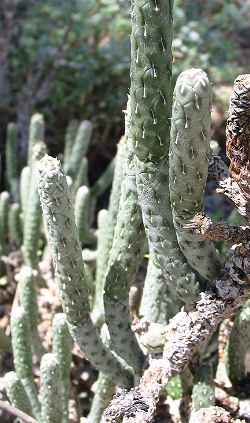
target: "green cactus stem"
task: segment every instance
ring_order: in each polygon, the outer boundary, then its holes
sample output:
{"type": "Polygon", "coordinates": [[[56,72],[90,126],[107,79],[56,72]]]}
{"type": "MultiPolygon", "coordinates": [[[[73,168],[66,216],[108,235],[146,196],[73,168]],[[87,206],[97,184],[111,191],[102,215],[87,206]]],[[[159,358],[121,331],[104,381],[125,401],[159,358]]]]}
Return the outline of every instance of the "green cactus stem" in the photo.
{"type": "Polygon", "coordinates": [[[173,219],[179,245],[188,262],[203,278],[210,280],[216,277],[220,269],[220,261],[212,241],[204,241],[196,234],[182,227],[191,221],[196,214],[203,211],[204,192],[208,171],[208,163],[210,155],[210,134],[211,118],[210,114],[211,104],[211,89],[206,73],[199,69],[191,69],[182,73],[177,81],[174,93],[171,133],[171,143],[169,155],[170,189],[170,195],[173,214],[173,219]]]}
{"type": "Polygon", "coordinates": [[[24,232],[23,249],[24,259],[25,263],[33,268],[36,268],[38,260],[38,249],[40,229],[42,221],[40,202],[37,187],[37,164],[40,159],[46,154],[46,148],[45,144],[41,141],[37,141],[33,151],[33,155],[31,171],[31,178],[29,190],[29,195],[27,200],[27,204],[26,213],[24,217],[24,232]]]}
{"type": "Polygon", "coordinates": [[[66,317],[63,313],[59,313],[54,316],[53,323],[52,334],[53,332],[53,352],[59,364],[60,376],[60,380],[62,387],[62,402],[63,412],[62,423],[68,423],[69,419],[68,412],[70,384],[70,370],[72,351],[73,345],[73,341],[70,335],[67,324],[66,317]]]}
{"type": "Polygon", "coordinates": [[[75,219],[76,225],[78,232],[78,236],[81,243],[85,244],[91,244],[95,243],[96,239],[95,235],[91,230],[89,226],[90,218],[90,194],[89,190],[87,186],[81,186],[78,190],[76,194],[75,201],[75,219]]]}
{"type": "Polygon", "coordinates": [[[68,164],[71,157],[72,151],[76,136],[79,123],[77,120],[72,120],[69,124],[66,130],[65,140],[64,155],[64,169],[65,171],[65,166],[68,164]]]}
{"type": "Polygon", "coordinates": [[[91,188],[91,196],[95,198],[96,198],[104,193],[111,184],[113,179],[114,172],[115,166],[115,159],[113,159],[102,174],[97,180],[91,188]]]}
{"type": "Polygon", "coordinates": [[[6,373],[4,377],[4,384],[7,394],[8,397],[12,405],[27,414],[31,416],[33,416],[31,408],[30,402],[25,391],[22,383],[15,372],[11,370],[11,372],[6,373]]]}
{"type": "Polygon", "coordinates": [[[44,141],[45,135],[45,128],[44,119],[42,115],[38,113],[37,113],[32,116],[30,123],[29,134],[28,155],[28,166],[31,167],[33,160],[33,149],[37,142],[44,141]]]}
{"type": "Polygon", "coordinates": [[[20,178],[20,197],[23,220],[26,213],[27,208],[27,204],[29,193],[29,189],[31,177],[31,171],[30,167],[27,166],[22,169],[22,170],[20,178]]]}
{"type": "Polygon", "coordinates": [[[17,203],[13,203],[10,207],[8,218],[8,226],[9,240],[11,244],[18,248],[21,246],[22,242],[22,229],[21,214],[20,205],[17,203]]]}
{"type": "Polygon", "coordinates": [[[31,338],[29,322],[28,318],[23,308],[24,307],[17,307],[12,310],[11,317],[11,327],[12,345],[14,357],[14,361],[16,373],[23,385],[30,402],[34,416],[39,420],[40,416],[40,405],[37,394],[37,390],[34,381],[32,371],[32,365],[31,338]]]}
{"type": "Polygon", "coordinates": [[[59,290],[62,303],[72,337],[77,342],[84,353],[97,368],[106,374],[111,375],[118,384],[129,386],[133,383],[133,378],[129,370],[125,369],[123,363],[108,349],[104,346],[90,317],[90,307],[88,299],[89,295],[86,276],[83,265],[81,248],[77,236],[77,229],[75,224],[74,213],[71,202],[69,190],[66,182],[66,178],[58,161],[46,155],[41,161],[39,167],[39,191],[44,217],[48,232],[48,239],[55,268],[57,281],[59,286],[59,290]]]}
{"type": "Polygon", "coordinates": [[[61,423],[63,416],[63,405],[62,388],[61,373],[59,363],[55,354],[51,353],[47,353],[42,357],[40,369],[41,381],[41,388],[40,392],[41,404],[41,423],[61,423]]]}
{"type": "Polygon", "coordinates": [[[122,182],[120,203],[114,235],[105,281],[104,295],[105,319],[108,326],[111,337],[111,346],[119,354],[134,368],[136,372],[140,372],[140,368],[142,363],[142,353],[139,347],[134,334],[131,329],[130,324],[129,299],[129,288],[133,283],[142,260],[145,236],[140,210],[138,204],[132,154],[128,153],[126,168],[126,174],[122,182]]]}
{"type": "Polygon", "coordinates": [[[192,410],[197,411],[202,408],[207,408],[215,405],[215,393],[213,383],[213,377],[214,375],[210,365],[203,365],[199,370],[196,375],[192,392],[192,410]]]}
{"type": "Polygon", "coordinates": [[[0,254],[6,253],[7,243],[8,225],[8,217],[9,207],[10,197],[9,192],[5,191],[0,194],[0,254]]]}
{"type": "Polygon", "coordinates": [[[97,380],[95,384],[94,394],[95,394],[91,405],[91,409],[87,421],[90,423],[100,423],[104,411],[108,405],[112,398],[114,394],[115,388],[113,381],[111,377],[100,373],[97,380]]]}
{"type": "Polygon", "coordinates": [[[91,138],[93,127],[92,123],[86,120],[81,123],[79,127],[77,132],[75,141],[68,161],[65,161],[64,168],[65,173],[75,179],[82,160],[86,155],[91,138]]]}
{"type": "Polygon", "coordinates": [[[18,162],[17,139],[17,129],[15,124],[11,123],[8,126],[7,130],[6,151],[6,175],[7,183],[14,201],[18,202],[19,196],[19,179],[18,162]]]}
{"type": "Polygon", "coordinates": [[[230,379],[233,384],[234,388],[240,390],[249,379],[250,369],[250,299],[246,303],[238,313],[235,318],[234,325],[231,332],[229,339],[228,346],[228,357],[227,361],[228,373],[230,379]]]}
{"type": "Polygon", "coordinates": [[[88,160],[85,156],[81,161],[79,169],[75,180],[73,184],[73,193],[76,193],[78,189],[82,186],[89,186],[88,173],[88,160]]]}

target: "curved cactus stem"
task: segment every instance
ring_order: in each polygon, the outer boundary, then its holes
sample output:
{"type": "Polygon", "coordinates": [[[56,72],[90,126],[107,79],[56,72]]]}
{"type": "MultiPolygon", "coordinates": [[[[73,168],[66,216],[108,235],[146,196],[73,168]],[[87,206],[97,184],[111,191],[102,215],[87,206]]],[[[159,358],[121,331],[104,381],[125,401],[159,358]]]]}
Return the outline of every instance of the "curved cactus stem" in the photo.
{"type": "Polygon", "coordinates": [[[18,162],[17,139],[17,129],[15,124],[11,123],[8,126],[7,130],[6,151],[6,175],[7,183],[14,201],[18,202],[19,196],[19,181],[18,162]]]}
{"type": "Polygon", "coordinates": [[[93,311],[94,321],[101,324],[104,320],[103,292],[105,276],[108,264],[109,255],[112,245],[119,206],[121,191],[121,186],[124,175],[124,163],[126,159],[126,144],[124,136],[119,142],[115,162],[115,167],[111,193],[110,196],[108,211],[104,210],[101,210],[98,215],[98,238],[96,280],[95,287],[96,285],[96,292],[94,302],[94,309],[93,311]]]}
{"type": "Polygon", "coordinates": [[[88,159],[85,157],[83,157],[81,161],[79,169],[74,182],[73,185],[72,189],[73,193],[76,193],[81,186],[89,186],[88,173],[88,159]]]}
{"type": "Polygon", "coordinates": [[[8,192],[7,191],[3,191],[0,195],[0,256],[6,253],[7,245],[7,241],[6,237],[8,233],[8,216],[9,210],[10,196],[8,192]]]}
{"type": "Polygon", "coordinates": [[[31,416],[33,416],[31,408],[30,402],[25,391],[22,383],[15,372],[11,370],[11,372],[6,373],[4,377],[4,384],[7,394],[8,397],[12,405],[27,414],[31,416]]]}
{"type": "Polygon", "coordinates": [[[130,371],[124,367],[124,363],[119,360],[111,351],[104,346],[90,317],[90,311],[88,286],[82,260],[82,254],[78,238],[70,195],[65,176],[58,161],[46,155],[41,161],[39,167],[39,191],[44,217],[48,232],[48,238],[56,273],[56,277],[59,287],[60,296],[69,327],[70,332],[73,338],[79,345],[82,350],[94,365],[101,371],[112,376],[118,384],[129,386],[133,383],[133,377],[130,371]]]}
{"type": "Polygon", "coordinates": [[[18,203],[12,203],[10,207],[8,218],[8,225],[9,241],[18,248],[19,247],[21,246],[22,242],[22,231],[21,212],[20,207],[18,203]]]}
{"type": "Polygon", "coordinates": [[[68,412],[70,388],[70,370],[72,351],[73,345],[73,341],[70,335],[67,324],[66,317],[63,313],[59,313],[54,316],[52,332],[53,332],[53,352],[55,355],[59,364],[60,375],[60,379],[62,386],[62,390],[63,414],[62,423],[68,423],[69,419],[68,412]]]}
{"type": "Polygon", "coordinates": [[[41,141],[37,141],[34,147],[32,160],[31,173],[31,178],[30,183],[29,194],[26,205],[26,212],[24,216],[24,230],[23,249],[24,259],[25,263],[33,268],[36,268],[38,260],[38,247],[39,241],[40,227],[42,222],[41,209],[39,197],[37,187],[37,179],[36,175],[37,171],[36,169],[38,161],[46,154],[46,148],[45,144],[41,141]]]}
{"type": "Polygon", "coordinates": [[[71,156],[69,157],[68,161],[65,161],[64,165],[64,169],[65,173],[75,179],[82,160],[86,155],[91,138],[93,127],[92,123],[86,120],[82,122],[79,126],[74,144],[71,152],[71,156]]]}
{"type": "Polygon", "coordinates": [[[95,388],[94,392],[95,394],[91,405],[91,409],[87,419],[88,423],[100,423],[101,421],[102,415],[104,411],[108,405],[115,391],[115,386],[112,377],[102,374],[104,373],[99,373],[98,379],[95,384],[95,388]]]}
{"type": "Polygon", "coordinates": [[[22,169],[20,179],[20,197],[22,213],[23,220],[26,213],[27,208],[27,204],[29,193],[29,189],[31,177],[31,171],[30,167],[27,166],[22,169]]]}
{"type": "Polygon", "coordinates": [[[12,345],[14,357],[15,368],[17,376],[21,381],[23,385],[30,402],[34,416],[39,420],[40,416],[40,405],[37,394],[37,390],[34,381],[32,371],[32,363],[31,340],[31,336],[30,332],[29,321],[23,308],[24,307],[17,307],[12,310],[11,317],[11,325],[12,345]]]}
{"type": "Polygon", "coordinates": [[[96,198],[104,193],[111,184],[113,179],[114,172],[115,166],[115,159],[116,161],[115,157],[109,164],[105,170],[102,174],[97,180],[91,188],[91,194],[92,198],[96,198]]]}
{"type": "Polygon", "coordinates": [[[47,353],[42,357],[40,369],[41,381],[40,397],[41,399],[41,423],[61,423],[63,416],[63,403],[62,388],[61,373],[59,363],[55,354],[51,353],[47,353]]]}
{"type": "Polygon", "coordinates": [[[81,243],[86,244],[91,244],[95,243],[96,239],[95,235],[91,230],[89,226],[90,216],[90,194],[89,190],[87,186],[81,186],[76,193],[74,209],[75,211],[75,219],[76,225],[78,232],[78,236],[81,243]]]}
{"type": "Polygon", "coordinates": [[[143,356],[130,325],[129,298],[129,289],[135,278],[140,264],[142,260],[145,235],[140,211],[138,203],[132,156],[129,152],[127,159],[126,174],[122,182],[121,195],[113,242],[109,260],[107,272],[105,278],[104,298],[105,314],[105,319],[109,329],[111,338],[111,347],[120,355],[134,368],[136,372],[140,372],[143,356]]]}
{"type": "Polygon", "coordinates": [[[44,119],[42,115],[38,113],[35,113],[31,118],[29,132],[28,156],[28,166],[31,167],[33,160],[33,149],[37,142],[44,141],[45,135],[45,130],[44,119]]]}
{"type": "Polygon", "coordinates": [[[32,340],[32,349],[35,354],[40,358],[44,353],[44,349],[41,342],[38,331],[38,314],[37,293],[35,287],[35,277],[34,272],[31,267],[27,266],[23,266],[20,271],[16,276],[16,280],[18,281],[18,291],[19,295],[20,303],[24,310],[27,317],[29,323],[32,340]]]}
{"type": "Polygon", "coordinates": [[[198,235],[182,227],[193,219],[195,215],[203,211],[204,192],[208,171],[208,165],[210,153],[210,135],[211,117],[210,113],[211,105],[211,89],[206,73],[199,69],[191,69],[182,73],[177,80],[174,95],[171,132],[171,142],[169,154],[170,194],[173,216],[173,220],[179,245],[188,262],[204,279],[211,280],[217,276],[221,265],[218,255],[212,242],[200,239],[198,235]]]}
{"type": "Polygon", "coordinates": [[[243,384],[249,380],[250,368],[250,301],[249,299],[236,316],[232,330],[229,338],[228,345],[228,357],[227,362],[228,374],[230,379],[233,384],[234,388],[239,389],[245,385],[243,384]]]}
{"type": "Polygon", "coordinates": [[[65,171],[66,166],[67,167],[71,157],[72,151],[76,136],[79,123],[77,120],[72,120],[67,127],[65,137],[64,156],[64,163],[63,167],[65,171]]]}

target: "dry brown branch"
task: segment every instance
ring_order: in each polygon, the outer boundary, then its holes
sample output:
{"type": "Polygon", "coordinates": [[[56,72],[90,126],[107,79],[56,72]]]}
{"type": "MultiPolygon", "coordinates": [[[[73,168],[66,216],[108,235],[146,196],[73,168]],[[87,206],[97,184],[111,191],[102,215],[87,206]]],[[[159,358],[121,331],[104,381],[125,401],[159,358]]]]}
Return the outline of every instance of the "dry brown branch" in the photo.
{"type": "Polygon", "coordinates": [[[24,413],[18,409],[12,406],[8,403],[5,401],[0,400],[0,408],[4,410],[11,415],[15,416],[19,418],[25,423],[38,423],[36,420],[24,413]]]}

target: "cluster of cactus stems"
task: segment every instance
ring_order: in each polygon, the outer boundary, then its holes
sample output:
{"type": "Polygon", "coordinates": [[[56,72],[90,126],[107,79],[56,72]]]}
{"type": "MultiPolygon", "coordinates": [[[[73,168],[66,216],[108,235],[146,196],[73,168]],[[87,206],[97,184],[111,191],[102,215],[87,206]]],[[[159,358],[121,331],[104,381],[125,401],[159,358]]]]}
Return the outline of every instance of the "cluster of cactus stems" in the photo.
{"type": "MultiPolygon", "coordinates": [[[[11,329],[15,371],[5,375],[7,394],[12,404],[41,423],[68,423],[71,352],[73,340],[99,372],[94,398],[88,419],[88,423],[138,421],[151,422],[159,395],[166,380],[183,370],[195,350],[197,367],[193,372],[192,409],[190,422],[198,421],[200,408],[210,409],[208,416],[224,413],[215,407],[214,380],[216,369],[217,334],[211,336],[219,322],[236,307],[232,302],[222,303],[234,285],[248,276],[247,247],[250,233],[246,227],[213,223],[204,213],[204,195],[212,154],[210,150],[211,108],[212,97],[210,84],[206,73],[199,69],[186,70],[178,77],[174,91],[172,85],[172,70],[173,0],[142,1],[132,0],[131,65],[131,83],[125,119],[125,135],[120,141],[115,159],[93,186],[89,186],[87,153],[93,130],[91,121],[71,122],[66,133],[63,163],[47,155],[43,117],[37,113],[31,120],[27,166],[23,168],[20,178],[16,157],[17,141],[15,125],[9,124],[6,145],[6,179],[10,192],[0,194],[0,255],[5,257],[13,246],[22,250],[23,265],[18,275],[17,298],[11,314],[11,329]],[[45,354],[38,332],[37,279],[40,256],[48,241],[63,310],[54,316],[52,352],[45,354]],[[213,242],[218,239],[238,242],[243,238],[243,247],[235,248],[234,261],[225,265],[213,242]],[[99,210],[97,231],[92,228],[98,196],[112,183],[108,210],[99,210]],[[32,354],[40,358],[40,393],[33,377],[32,354]],[[142,295],[138,295],[138,275],[145,263],[146,251],[148,259],[142,295]],[[115,397],[107,412],[103,414],[118,386],[130,390],[140,381],[139,387],[115,397]],[[140,380],[149,354],[153,356],[153,362],[140,380]],[[228,278],[231,282],[225,295],[223,285],[228,278]],[[164,367],[165,382],[162,372],[164,358],[168,364],[164,367]],[[175,350],[181,340],[183,348],[175,350]]],[[[237,79],[230,106],[227,132],[231,179],[224,177],[221,186],[248,220],[249,182],[248,144],[250,105],[250,75],[237,79]]],[[[238,314],[229,341],[227,357],[227,370],[233,385],[240,388],[249,374],[250,336],[250,304],[248,300],[238,314]]],[[[241,305],[246,297],[239,289],[237,306],[241,305]]],[[[3,352],[7,340],[3,337],[0,348],[3,352]]],[[[0,271],[4,273],[4,262],[0,262],[0,271]]]]}

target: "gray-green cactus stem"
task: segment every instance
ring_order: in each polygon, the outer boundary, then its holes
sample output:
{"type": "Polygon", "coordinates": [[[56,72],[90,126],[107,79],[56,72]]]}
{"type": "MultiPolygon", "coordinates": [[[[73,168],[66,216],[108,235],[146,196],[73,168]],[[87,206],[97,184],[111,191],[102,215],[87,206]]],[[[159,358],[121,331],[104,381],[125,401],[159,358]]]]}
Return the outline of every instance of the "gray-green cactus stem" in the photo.
{"type": "Polygon", "coordinates": [[[64,164],[63,166],[65,171],[65,167],[67,167],[71,157],[72,151],[76,136],[79,123],[77,120],[71,120],[66,130],[65,140],[64,155],[64,164]]]}
{"type": "Polygon", "coordinates": [[[90,218],[90,192],[87,186],[81,186],[76,193],[74,209],[75,211],[75,219],[76,225],[78,232],[78,237],[81,243],[86,244],[91,244],[95,243],[96,239],[95,235],[91,230],[89,226],[90,218]]]}
{"type": "Polygon", "coordinates": [[[129,299],[129,288],[133,283],[142,260],[143,254],[145,236],[140,209],[138,203],[133,163],[133,155],[128,152],[125,175],[122,184],[119,208],[112,247],[105,279],[104,299],[105,313],[105,319],[111,335],[111,346],[134,368],[136,372],[140,371],[142,360],[142,353],[139,347],[134,334],[131,329],[130,324],[129,299]]]}
{"type": "Polygon", "coordinates": [[[53,352],[58,361],[60,373],[60,379],[62,386],[62,402],[63,412],[62,423],[68,423],[69,419],[68,412],[69,402],[70,380],[70,370],[72,351],[73,345],[73,341],[70,335],[67,324],[66,317],[63,313],[59,313],[54,316],[52,332],[53,332],[53,352]]]}
{"type": "Polygon", "coordinates": [[[8,227],[9,239],[10,243],[17,247],[17,248],[21,246],[22,242],[22,225],[21,218],[20,207],[18,203],[12,203],[10,207],[8,218],[8,227]]]}
{"type": "Polygon", "coordinates": [[[9,188],[14,201],[18,201],[19,195],[19,181],[18,162],[17,139],[17,129],[15,124],[10,123],[7,129],[6,152],[6,177],[9,188]]]}
{"type": "Polygon", "coordinates": [[[30,180],[31,176],[31,171],[30,167],[27,166],[22,169],[22,170],[20,178],[20,199],[21,203],[22,215],[23,220],[26,213],[27,208],[27,204],[29,193],[30,180]]]}
{"type": "Polygon", "coordinates": [[[22,383],[15,372],[11,370],[11,372],[6,373],[4,377],[4,384],[7,394],[8,397],[12,405],[27,414],[33,416],[32,412],[30,402],[25,391],[22,383]]]}
{"type": "Polygon", "coordinates": [[[108,405],[111,400],[115,390],[115,386],[111,377],[100,373],[97,380],[95,384],[94,397],[91,405],[91,409],[87,421],[90,423],[100,423],[104,411],[108,405]]]}
{"type": "Polygon", "coordinates": [[[30,332],[29,321],[23,307],[17,307],[12,310],[11,317],[11,326],[12,344],[14,359],[15,368],[17,376],[21,381],[23,385],[30,402],[34,416],[39,420],[40,416],[40,405],[37,394],[37,390],[34,382],[32,370],[31,336],[30,332]]]}
{"type": "Polygon", "coordinates": [[[73,184],[73,190],[72,188],[73,193],[76,193],[78,189],[82,186],[89,186],[88,173],[88,160],[85,156],[81,161],[79,169],[75,180],[73,184]]]}
{"type": "Polygon", "coordinates": [[[31,177],[29,191],[29,195],[27,201],[26,213],[24,217],[24,228],[23,251],[25,263],[33,268],[37,267],[38,255],[38,248],[39,240],[40,228],[42,221],[40,202],[37,187],[37,179],[36,175],[37,171],[36,169],[38,161],[46,154],[46,148],[45,144],[41,141],[37,141],[34,146],[33,153],[31,169],[31,177]]]}
{"type": "Polygon", "coordinates": [[[123,364],[111,351],[104,346],[90,317],[90,307],[88,299],[89,294],[88,289],[88,284],[82,261],[82,254],[77,234],[77,230],[74,217],[74,211],[71,203],[70,194],[67,184],[66,178],[58,161],[46,155],[41,161],[39,167],[39,191],[41,203],[48,233],[48,239],[55,268],[56,277],[59,287],[60,296],[71,334],[74,339],[92,363],[101,371],[112,376],[117,383],[128,386],[133,383],[133,377],[129,371],[125,369],[123,364]]]}
{"type": "Polygon", "coordinates": [[[28,166],[32,167],[31,166],[33,159],[33,149],[36,143],[42,141],[44,141],[45,131],[44,119],[42,115],[38,113],[37,113],[32,116],[30,123],[29,134],[28,155],[28,166]]]}
{"type": "Polygon", "coordinates": [[[5,191],[0,194],[0,255],[4,253],[6,253],[7,244],[8,224],[8,217],[9,207],[10,197],[9,192],[5,191]]]}
{"type": "Polygon", "coordinates": [[[211,89],[206,73],[199,69],[191,69],[182,73],[177,80],[174,95],[171,132],[171,142],[169,154],[169,178],[170,194],[173,216],[173,220],[179,245],[188,262],[203,278],[210,280],[216,277],[220,268],[220,261],[212,241],[204,241],[196,234],[183,227],[193,219],[196,214],[203,211],[204,192],[208,171],[208,164],[210,153],[210,135],[211,117],[210,113],[211,105],[211,89]]]}
{"type": "Polygon", "coordinates": [[[41,423],[61,423],[63,416],[63,407],[62,384],[61,375],[59,363],[55,354],[51,353],[47,353],[42,357],[40,369],[41,379],[41,390],[40,394],[41,400],[41,423]]]}
{"type": "Polygon", "coordinates": [[[192,410],[197,411],[202,408],[210,407],[215,405],[215,393],[214,389],[213,382],[214,373],[211,365],[207,364],[208,365],[201,366],[196,375],[192,392],[192,410]]]}
{"type": "Polygon", "coordinates": [[[65,173],[75,179],[82,159],[86,155],[91,138],[93,127],[92,123],[86,120],[81,123],[79,127],[77,132],[75,141],[72,149],[70,158],[65,162],[64,167],[65,173]]]}
{"type": "Polygon", "coordinates": [[[102,174],[96,181],[91,189],[91,197],[96,198],[104,193],[109,186],[111,185],[113,178],[115,166],[115,159],[113,159],[102,174]]]}

